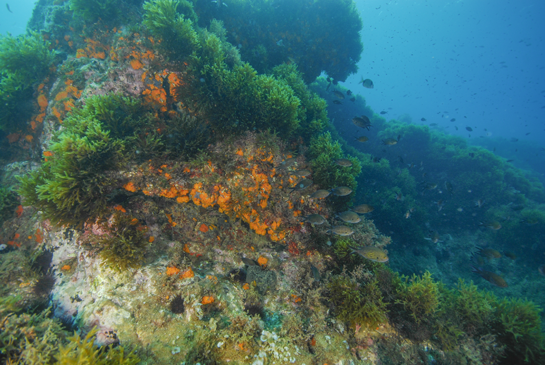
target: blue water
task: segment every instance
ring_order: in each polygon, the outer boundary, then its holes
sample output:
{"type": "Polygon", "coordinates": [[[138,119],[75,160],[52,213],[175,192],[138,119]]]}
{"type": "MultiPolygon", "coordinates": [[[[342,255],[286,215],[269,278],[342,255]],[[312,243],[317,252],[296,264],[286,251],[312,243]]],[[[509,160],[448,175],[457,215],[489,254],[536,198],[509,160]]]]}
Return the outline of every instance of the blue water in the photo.
{"type": "Polygon", "coordinates": [[[25,33],[27,23],[31,16],[36,0],[15,0],[4,2],[0,5],[0,34],[4,35],[8,32],[13,35],[17,35],[25,33]],[[7,8],[6,3],[8,4],[12,12],[10,13],[7,8]]]}
{"type": "Polygon", "coordinates": [[[482,0],[468,1],[407,1],[357,0],[357,5],[364,23],[362,34],[364,49],[357,74],[349,78],[345,86],[363,95],[375,112],[388,111],[387,119],[409,114],[413,122],[425,124],[436,123],[447,132],[473,139],[482,137],[502,137],[536,141],[545,146],[545,26],[545,1],[482,0]],[[375,89],[365,89],[356,83],[363,77],[374,80],[375,89]],[[474,132],[468,133],[465,126],[470,126],[474,132]]]}
{"type": "MultiPolygon", "coordinates": [[[[545,25],[542,18],[545,13],[545,2],[537,0],[527,1],[502,0],[452,1],[434,1],[420,0],[410,1],[356,0],[364,24],[362,35],[364,49],[357,74],[348,78],[345,85],[366,98],[367,102],[376,112],[387,111],[386,119],[408,116],[416,123],[423,124],[437,123],[445,132],[470,138],[504,137],[537,142],[545,146],[545,25]],[[373,79],[375,89],[365,89],[357,83],[362,77],[373,79]],[[474,130],[470,134],[466,129],[467,125],[474,130]]],[[[11,33],[15,35],[23,33],[36,0],[17,0],[8,3],[13,13],[9,13],[4,3],[0,8],[0,34],[11,33]]]]}

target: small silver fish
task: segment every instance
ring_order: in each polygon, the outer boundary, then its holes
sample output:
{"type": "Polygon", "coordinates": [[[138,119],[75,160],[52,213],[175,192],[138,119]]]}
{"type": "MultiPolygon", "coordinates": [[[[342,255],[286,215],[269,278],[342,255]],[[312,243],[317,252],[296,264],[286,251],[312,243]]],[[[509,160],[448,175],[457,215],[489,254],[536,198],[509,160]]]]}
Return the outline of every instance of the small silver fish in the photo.
{"type": "Polygon", "coordinates": [[[374,209],[374,207],[370,205],[366,204],[362,204],[352,208],[352,212],[353,211],[359,214],[366,214],[372,212],[374,209]]]}
{"type": "Polygon", "coordinates": [[[318,190],[311,195],[310,198],[315,199],[322,199],[328,197],[330,194],[331,193],[327,190],[319,189],[321,190],[318,190]]]}
{"type": "Polygon", "coordinates": [[[333,226],[329,231],[328,229],[327,233],[332,233],[341,236],[348,236],[353,234],[354,232],[350,227],[344,226],[333,226]]]}
{"type": "Polygon", "coordinates": [[[352,211],[346,211],[335,215],[343,221],[347,223],[350,223],[355,224],[361,222],[361,219],[358,214],[352,211]]]}
{"type": "Polygon", "coordinates": [[[304,220],[305,221],[312,224],[313,225],[320,225],[327,222],[327,221],[322,215],[318,214],[312,214],[303,218],[304,220]]]}
{"type": "Polygon", "coordinates": [[[331,191],[334,195],[342,197],[342,196],[346,196],[352,193],[352,189],[348,188],[350,187],[341,186],[333,189],[331,191]]]}
{"type": "Polygon", "coordinates": [[[348,167],[352,166],[352,162],[350,160],[346,159],[338,159],[335,161],[337,165],[344,167],[348,167]]]}

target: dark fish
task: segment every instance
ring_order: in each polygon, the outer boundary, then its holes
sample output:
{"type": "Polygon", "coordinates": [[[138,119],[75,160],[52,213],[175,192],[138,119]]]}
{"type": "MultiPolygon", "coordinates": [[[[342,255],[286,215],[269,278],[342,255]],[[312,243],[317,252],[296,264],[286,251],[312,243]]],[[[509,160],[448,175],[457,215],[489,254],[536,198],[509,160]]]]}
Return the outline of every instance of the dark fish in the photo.
{"type": "Polygon", "coordinates": [[[455,122],[456,120],[457,119],[453,118],[449,121],[451,122],[455,122]]]}
{"type": "Polygon", "coordinates": [[[453,193],[453,188],[452,184],[448,181],[445,182],[445,187],[447,191],[451,194],[453,193]]]}
{"type": "Polygon", "coordinates": [[[303,170],[300,170],[293,172],[293,176],[294,175],[298,177],[305,177],[310,175],[311,173],[310,171],[306,169],[301,169],[303,170]]]}
{"type": "Polygon", "coordinates": [[[375,262],[385,263],[389,261],[389,259],[387,255],[387,252],[379,248],[372,246],[368,246],[366,247],[358,248],[353,250],[352,253],[356,253],[360,255],[365,258],[375,262]]]}
{"type": "Polygon", "coordinates": [[[322,216],[319,214],[312,214],[303,218],[305,222],[311,223],[313,225],[320,225],[326,223],[326,219],[322,216]]]}
{"type": "Polygon", "coordinates": [[[442,242],[444,242],[440,240],[440,236],[438,232],[436,231],[430,231],[431,234],[430,237],[424,237],[424,239],[430,241],[434,243],[442,242]]]}
{"type": "Polygon", "coordinates": [[[294,157],[284,160],[280,165],[281,170],[282,169],[286,169],[293,166],[297,163],[297,159],[294,157]]]}
{"type": "Polygon", "coordinates": [[[342,225],[343,226],[334,226],[329,230],[325,232],[330,233],[331,233],[342,236],[348,236],[353,234],[354,232],[352,229],[346,226],[342,225]]]}
{"type": "Polygon", "coordinates": [[[333,100],[333,103],[337,105],[343,105],[341,104],[343,103],[338,100],[333,100]]]}
{"type": "Polygon", "coordinates": [[[337,214],[336,217],[337,217],[346,223],[350,223],[355,224],[361,222],[361,219],[358,214],[352,211],[348,211],[337,214]]]}
{"type": "Polygon", "coordinates": [[[482,256],[487,258],[488,259],[496,259],[501,257],[502,256],[500,252],[494,249],[490,248],[478,248],[478,249],[477,253],[482,256]]]}
{"type": "Polygon", "coordinates": [[[426,120],[426,118],[420,118],[422,119],[420,120],[425,122],[426,120]]]}
{"type": "Polygon", "coordinates": [[[299,181],[295,187],[293,187],[292,191],[297,190],[303,190],[309,187],[313,184],[313,181],[309,179],[303,179],[299,181]]]}
{"type": "Polygon", "coordinates": [[[363,79],[363,77],[362,76],[360,83],[366,88],[373,89],[374,87],[373,81],[369,79],[363,79]]]}
{"type": "Polygon", "coordinates": [[[479,224],[480,226],[484,226],[489,228],[493,230],[498,230],[502,228],[502,224],[497,221],[491,221],[489,222],[480,222],[479,224]]]}
{"type": "Polygon", "coordinates": [[[258,266],[258,263],[255,261],[251,259],[243,257],[240,257],[244,264],[248,266],[258,266]]]}
{"type": "Polygon", "coordinates": [[[476,273],[482,277],[484,279],[494,285],[498,287],[503,288],[508,287],[507,283],[501,276],[489,271],[483,270],[480,268],[476,268],[472,266],[472,272],[476,273]]]}
{"type": "Polygon", "coordinates": [[[468,126],[467,125],[466,130],[467,130],[471,132],[472,131],[474,130],[470,127],[468,126]]]}
{"type": "Polygon", "coordinates": [[[330,194],[331,193],[327,190],[317,190],[317,191],[313,193],[310,197],[310,198],[315,199],[322,199],[328,197],[330,194]]]}
{"type": "Polygon", "coordinates": [[[398,143],[400,139],[400,135],[398,135],[397,139],[392,138],[388,138],[383,140],[382,141],[384,145],[394,145],[398,143]]]}
{"type": "Polygon", "coordinates": [[[435,183],[423,183],[423,191],[426,190],[430,191],[433,190],[437,188],[437,184],[435,183]]]}
{"type": "Polygon", "coordinates": [[[355,139],[359,142],[363,142],[361,143],[368,141],[369,138],[365,136],[360,136],[362,137],[358,137],[355,139]]]}
{"type": "Polygon", "coordinates": [[[338,159],[334,162],[338,165],[344,167],[348,167],[352,166],[352,162],[350,160],[346,159],[338,159]]]}
{"type": "Polygon", "coordinates": [[[370,130],[371,124],[370,120],[367,116],[363,115],[360,117],[353,117],[352,120],[353,124],[361,128],[366,128],[364,129],[370,130]]]}
{"type": "Polygon", "coordinates": [[[359,214],[366,214],[372,212],[374,209],[374,207],[370,205],[366,204],[362,204],[352,208],[352,212],[353,211],[359,214]]]}
{"type": "Polygon", "coordinates": [[[512,162],[515,160],[512,159],[507,160],[505,161],[507,162],[510,163],[508,162],[512,162]]]}
{"type": "Polygon", "coordinates": [[[333,189],[331,191],[334,195],[341,196],[346,196],[352,193],[352,189],[351,189],[348,187],[344,186],[340,186],[333,189]]]}
{"type": "Polygon", "coordinates": [[[517,138],[513,138],[512,137],[511,142],[516,142],[519,140],[517,138]]]}
{"type": "Polygon", "coordinates": [[[381,111],[380,114],[383,115],[387,114],[387,111],[381,111]]]}
{"type": "Polygon", "coordinates": [[[349,96],[353,94],[352,93],[351,90],[347,90],[346,94],[349,96]]]}
{"type": "Polygon", "coordinates": [[[430,126],[433,127],[437,126],[439,124],[435,123],[431,123],[430,126]]]}
{"type": "Polygon", "coordinates": [[[350,101],[355,102],[356,98],[355,97],[352,97],[351,99],[350,97],[350,101]]]}
{"type": "Polygon", "coordinates": [[[512,260],[514,260],[518,257],[512,252],[508,251],[504,251],[504,256],[505,256],[511,259],[512,260]]]}
{"type": "Polygon", "coordinates": [[[336,97],[340,99],[344,99],[345,97],[343,93],[339,91],[335,90],[333,92],[336,97]]]}
{"type": "Polygon", "coordinates": [[[9,4],[6,3],[7,10],[11,13],[13,13],[10,8],[9,4]]]}
{"type": "Polygon", "coordinates": [[[455,129],[458,130],[458,128],[459,127],[455,126],[455,129]]]}
{"type": "Polygon", "coordinates": [[[474,158],[475,154],[472,152],[468,154],[470,155],[469,156],[472,158],[474,158]]]}
{"type": "Polygon", "coordinates": [[[311,270],[313,277],[314,280],[319,282],[321,280],[321,276],[319,270],[313,265],[311,265],[311,270]]]}

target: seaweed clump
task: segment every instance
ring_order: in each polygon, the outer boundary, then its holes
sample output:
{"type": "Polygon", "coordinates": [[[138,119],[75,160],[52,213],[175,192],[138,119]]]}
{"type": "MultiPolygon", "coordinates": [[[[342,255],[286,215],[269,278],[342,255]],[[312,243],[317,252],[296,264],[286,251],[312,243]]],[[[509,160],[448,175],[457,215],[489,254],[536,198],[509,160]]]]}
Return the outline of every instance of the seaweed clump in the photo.
{"type": "Polygon", "coordinates": [[[333,276],[327,285],[329,291],[329,295],[337,318],[354,326],[359,325],[365,325],[372,327],[387,321],[387,311],[386,304],[383,300],[382,294],[376,279],[371,276],[367,282],[344,274],[333,276]]]}
{"type": "Polygon", "coordinates": [[[136,146],[138,128],[145,126],[149,121],[139,101],[114,94],[89,98],[83,108],[74,110],[64,122],[64,129],[56,133],[50,147],[49,156],[38,169],[19,179],[21,183],[19,193],[23,196],[25,205],[34,205],[44,213],[44,218],[49,219],[54,223],[81,225],[90,218],[94,219],[107,211],[108,195],[117,184],[117,180],[109,172],[119,169],[127,158],[125,145],[136,146]]]}
{"type": "Polygon", "coordinates": [[[19,304],[22,300],[22,297],[12,296],[0,297],[0,360],[4,363],[9,363],[13,361],[19,360],[23,363],[43,363],[41,364],[53,363],[55,353],[59,345],[67,337],[67,332],[63,330],[59,319],[50,319],[48,310],[35,314],[22,313],[19,304]]]}
{"type": "Polygon", "coordinates": [[[6,220],[12,217],[16,207],[17,207],[18,202],[17,198],[17,194],[9,187],[0,186],[0,225],[6,220]]]}
{"type": "Polygon", "coordinates": [[[414,320],[418,324],[431,318],[438,309],[440,302],[440,293],[438,283],[433,280],[430,273],[426,272],[420,277],[415,275],[411,278],[406,277],[399,293],[398,303],[402,304],[414,320]]]}
{"type": "Polygon", "coordinates": [[[70,8],[74,13],[74,15],[93,22],[100,19],[107,20],[115,20],[122,14],[119,6],[120,1],[116,0],[70,0],[70,8]]]}
{"type": "Polygon", "coordinates": [[[65,345],[61,345],[55,355],[58,363],[63,364],[86,364],[109,365],[132,365],[141,362],[134,352],[125,353],[124,347],[120,346],[114,347],[110,346],[99,348],[94,344],[95,340],[95,336],[98,330],[94,327],[83,339],[77,334],[72,335],[74,336],[68,338],[69,342],[65,345]]]}
{"type": "Polygon", "coordinates": [[[33,92],[33,84],[42,80],[49,74],[50,68],[55,59],[55,53],[50,50],[50,43],[44,40],[40,34],[35,31],[28,34],[15,37],[9,35],[0,35],[0,130],[21,130],[25,127],[20,123],[30,118],[32,109],[29,105],[31,101],[33,92]]]}
{"type": "Polygon", "coordinates": [[[535,363],[543,363],[545,360],[545,337],[541,329],[541,325],[540,308],[530,301],[517,298],[505,298],[493,304],[496,312],[496,321],[495,326],[498,331],[497,337],[500,342],[505,345],[505,363],[512,364],[535,363]]]}
{"type": "MultiPolygon", "coordinates": [[[[326,132],[311,139],[309,153],[310,165],[312,169],[314,182],[319,185],[322,189],[329,189],[340,186],[346,186],[355,191],[357,187],[357,182],[356,178],[361,172],[361,165],[358,158],[351,156],[345,156],[338,141],[333,141],[331,134],[326,132]],[[335,161],[343,158],[347,159],[353,164],[348,167],[339,166],[335,161]]],[[[354,194],[350,194],[346,197],[338,198],[339,203],[348,201],[354,194]]]]}
{"type": "Polygon", "coordinates": [[[140,226],[137,219],[121,213],[116,213],[111,219],[110,227],[104,227],[111,232],[99,238],[99,244],[101,248],[100,255],[105,264],[111,268],[120,272],[132,268],[138,267],[142,263],[147,246],[144,236],[144,227],[140,226]]]}
{"type": "Polygon", "coordinates": [[[217,136],[236,135],[248,130],[252,131],[273,129],[282,135],[288,137],[297,129],[300,123],[299,114],[300,101],[286,82],[269,75],[259,75],[250,64],[238,61],[235,48],[223,39],[220,22],[214,23],[214,32],[198,29],[190,19],[186,19],[179,11],[178,2],[169,0],[155,0],[144,5],[144,24],[153,36],[161,40],[160,48],[167,49],[171,59],[178,61],[185,60],[192,76],[189,80],[189,86],[178,89],[182,97],[191,101],[210,123],[211,128],[217,136]]]}

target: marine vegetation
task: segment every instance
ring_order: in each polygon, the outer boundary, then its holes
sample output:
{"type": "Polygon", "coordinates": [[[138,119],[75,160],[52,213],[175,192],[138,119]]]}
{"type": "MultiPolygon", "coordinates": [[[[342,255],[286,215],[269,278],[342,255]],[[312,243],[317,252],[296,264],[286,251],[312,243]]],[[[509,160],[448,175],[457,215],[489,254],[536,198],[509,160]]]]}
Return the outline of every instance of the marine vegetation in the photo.
{"type": "Polygon", "coordinates": [[[124,347],[120,346],[113,347],[112,345],[99,348],[95,345],[95,336],[97,332],[97,328],[93,328],[83,339],[77,333],[68,338],[68,343],[60,345],[57,352],[54,354],[54,358],[61,364],[82,364],[86,363],[90,364],[109,365],[134,365],[140,363],[140,358],[133,352],[126,353],[124,347]]]}
{"type": "Polygon", "coordinates": [[[32,109],[29,105],[33,94],[33,84],[42,81],[49,73],[55,58],[55,53],[49,49],[51,44],[47,41],[37,32],[30,32],[29,34],[15,37],[9,35],[0,35],[0,129],[13,131],[22,130],[26,127],[24,123],[30,118],[32,109]]]}
{"type": "Polygon", "coordinates": [[[379,324],[386,322],[387,318],[387,314],[386,303],[383,302],[382,295],[376,278],[369,272],[367,279],[350,277],[346,275],[339,275],[333,276],[327,286],[330,298],[337,318],[352,325],[364,325],[374,327],[379,324]]]}
{"type": "Polygon", "coordinates": [[[107,233],[97,238],[100,249],[100,256],[104,263],[109,267],[120,272],[128,270],[139,266],[144,258],[144,254],[149,243],[145,241],[145,228],[140,225],[137,219],[118,211],[106,222],[98,223],[107,233]]]}
{"type": "Polygon", "coordinates": [[[273,68],[283,63],[292,62],[297,64],[305,82],[310,83],[324,71],[336,81],[344,81],[348,75],[356,72],[363,48],[359,33],[362,28],[362,21],[356,9],[354,2],[350,0],[335,1],[331,0],[322,0],[310,2],[282,1],[270,2],[236,0],[226,3],[221,2],[195,1],[195,8],[199,16],[199,25],[205,27],[214,19],[220,19],[225,24],[228,42],[239,46],[243,60],[250,63],[259,73],[270,73],[273,68]]]}
{"type": "Polygon", "coordinates": [[[144,24],[152,34],[162,40],[166,49],[170,51],[173,59],[186,61],[189,69],[194,76],[190,81],[190,87],[179,88],[181,98],[190,100],[197,105],[197,109],[209,122],[215,134],[220,135],[240,133],[247,130],[261,130],[274,129],[283,136],[290,136],[298,127],[300,123],[298,111],[301,102],[287,84],[269,75],[259,75],[249,64],[238,61],[229,62],[229,54],[236,53],[233,46],[221,39],[222,32],[218,31],[219,23],[214,23],[214,28],[217,34],[204,30],[197,32],[189,19],[178,13],[178,1],[158,0],[145,4],[144,24]]]}
{"type": "Polygon", "coordinates": [[[403,284],[398,294],[399,296],[398,303],[403,305],[403,306],[414,320],[417,323],[428,320],[433,316],[438,309],[440,302],[440,294],[438,285],[432,278],[430,273],[426,272],[420,277],[415,275],[411,278],[405,277],[403,284]]]}
{"type": "Polygon", "coordinates": [[[114,182],[103,172],[115,169],[120,167],[123,160],[124,145],[122,141],[110,137],[110,133],[99,120],[91,116],[83,119],[69,118],[65,122],[66,129],[60,133],[50,147],[50,155],[38,170],[33,171],[27,176],[21,179],[21,187],[19,193],[23,196],[25,204],[38,206],[43,212],[45,217],[55,223],[72,224],[81,224],[89,218],[97,216],[105,212],[107,199],[107,188],[114,182]]]}
{"type": "MultiPolygon", "coordinates": [[[[0,299],[2,361],[37,363],[40,355],[46,362],[135,363],[139,360],[120,346],[137,350],[142,363],[312,363],[367,362],[397,364],[516,364],[544,363],[539,305],[515,298],[541,287],[527,268],[539,260],[539,240],[543,235],[545,190],[535,179],[508,165],[492,153],[403,119],[388,122],[365,104],[365,99],[336,83],[354,71],[361,49],[361,22],[353,1],[182,1],[40,1],[33,23],[48,40],[51,53],[62,52],[67,58],[53,60],[24,89],[27,94],[13,106],[28,113],[16,130],[3,131],[1,148],[24,151],[1,160],[4,181],[11,182],[17,174],[23,207],[7,188],[0,191],[5,206],[0,234],[0,299]],[[504,277],[509,286],[497,287],[469,271],[472,263],[504,277]],[[80,335],[71,337],[58,322],[74,325],[80,335]],[[516,253],[506,250],[508,241],[517,243],[516,253]],[[324,70],[328,77],[307,85],[324,70]],[[112,16],[104,19],[98,15],[110,8],[112,16]],[[45,303],[53,303],[53,313],[43,310],[45,303]]],[[[0,81],[16,91],[20,71],[7,71],[0,81]]]]}
{"type": "Polygon", "coordinates": [[[541,327],[540,309],[532,302],[518,298],[505,298],[497,301],[493,304],[496,316],[494,326],[498,333],[498,340],[506,346],[505,351],[505,359],[506,363],[518,364],[527,363],[541,363],[545,358],[545,339],[541,327]]]}
{"type": "Polygon", "coordinates": [[[153,0],[143,4],[144,14],[143,23],[154,36],[158,37],[161,41],[161,46],[172,58],[182,60],[200,47],[197,33],[193,27],[196,17],[192,3],[185,0],[181,1],[175,0],[153,0]]]}
{"type": "Polygon", "coordinates": [[[8,218],[12,217],[18,204],[17,195],[10,187],[2,186],[0,189],[0,225],[8,218]]]}
{"type": "Polygon", "coordinates": [[[117,19],[121,14],[120,6],[122,2],[114,0],[70,0],[70,8],[74,13],[75,16],[80,17],[86,20],[93,22],[101,19],[107,21],[117,19]]]}
{"type": "MultiPolygon", "coordinates": [[[[311,160],[311,167],[313,171],[313,177],[315,182],[323,189],[328,189],[340,186],[345,186],[355,191],[357,187],[356,177],[361,173],[361,167],[360,160],[354,157],[345,155],[342,150],[341,146],[338,141],[333,140],[330,133],[327,132],[311,139],[308,153],[311,160]],[[343,158],[348,159],[352,165],[348,167],[338,165],[335,161],[343,158]]],[[[346,202],[349,198],[339,198],[340,201],[346,202]]]]}

